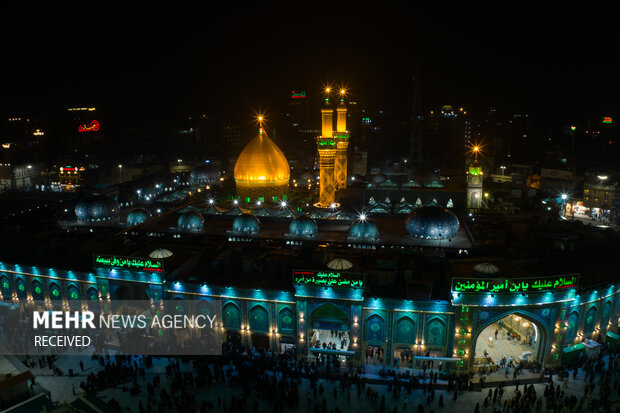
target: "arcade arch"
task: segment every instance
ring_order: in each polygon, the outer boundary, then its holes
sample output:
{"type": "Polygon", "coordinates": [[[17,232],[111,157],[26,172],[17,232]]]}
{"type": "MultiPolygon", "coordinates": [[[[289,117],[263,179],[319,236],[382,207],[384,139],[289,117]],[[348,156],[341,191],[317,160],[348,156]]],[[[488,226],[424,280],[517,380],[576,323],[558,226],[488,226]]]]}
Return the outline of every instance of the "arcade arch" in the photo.
{"type": "Polygon", "coordinates": [[[545,349],[549,339],[549,332],[542,322],[530,315],[522,312],[508,312],[493,319],[482,325],[474,336],[472,342],[473,354],[470,362],[474,369],[489,368],[493,370],[512,364],[513,366],[517,364],[524,366],[534,363],[543,363],[545,359],[545,349]]]}

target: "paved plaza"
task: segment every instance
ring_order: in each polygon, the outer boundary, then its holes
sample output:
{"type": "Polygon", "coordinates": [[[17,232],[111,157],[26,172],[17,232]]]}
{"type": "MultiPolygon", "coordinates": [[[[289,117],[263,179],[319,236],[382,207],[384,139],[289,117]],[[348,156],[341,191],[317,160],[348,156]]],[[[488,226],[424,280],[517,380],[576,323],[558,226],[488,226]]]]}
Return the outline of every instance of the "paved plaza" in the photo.
{"type": "MultiPolygon", "coordinates": [[[[448,390],[440,390],[443,386],[437,386],[434,401],[427,403],[427,394],[421,389],[412,390],[411,394],[403,392],[395,400],[387,385],[370,384],[366,386],[378,392],[378,397],[385,396],[386,402],[385,411],[417,411],[419,403],[423,405],[425,412],[441,412],[446,411],[473,412],[476,404],[479,403],[482,411],[482,403],[488,392],[486,388],[481,391],[465,391],[455,402],[448,390]],[[439,407],[439,398],[443,396],[444,407],[439,407]]],[[[81,392],[79,384],[91,372],[96,373],[100,368],[99,363],[87,357],[77,356],[66,356],[59,359],[56,365],[66,373],[62,376],[54,376],[49,368],[41,368],[37,365],[33,370],[37,378],[37,383],[51,392],[52,401],[66,403],[75,399],[75,395],[81,392]],[[71,367],[77,376],[71,377],[65,375],[71,367]],[[83,373],[79,365],[80,360],[85,364],[83,373]]],[[[347,393],[342,391],[337,380],[332,382],[320,379],[317,384],[322,384],[326,392],[315,399],[309,380],[302,379],[300,387],[300,405],[298,409],[284,408],[286,412],[292,411],[313,412],[316,402],[321,402],[325,398],[328,412],[338,407],[340,411],[371,412],[378,411],[376,405],[363,394],[358,397],[356,386],[350,388],[350,402],[347,393]]],[[[171,385],[165,374],[165,367],[168,363],[168,359],[155,359],[152,368],[148,368],[145,379],[137,378],[142,391],[137,395],[133,396],[121,386],[100,391],[98,395],[105,403],[114,398],[124,408],[124,412],[139,412],[138,405],[139,401],[146,405],[147,394],[146,389],[146,381],[151,381],[155,373],[161,376],[161,388],[171,385]]],[[[241,389],[219,382],[210,389],[191,390],[195,396],[197,407],[204,399],[214,406],[208,411],[226,412],[224,402],[228,407],[232,396],[241,396],[241,389]],[[222,403],[218,408],[218,397],[222,403]]],[[[584,380],[585,374],[580,371],[576,379],[570,377],[565,384],[554,376],[554,385],[560,385],[567,394],[575,394],[579,399],[583,396],[585,384],[584,380]]],[[[247,400],[248,411],[252,411],[253,400],[258,399],[260,412],[271,412],[274,408],[265,399],[261,399],[253,392],[247,400]]],[[[620,408],[620,398],[617,391],[612,390],[612,405],[614,409],[620,408]]],[[[515,385],[505,386],[505,399],[512,397],[515,392],[515,385]]],[[[545,384],[534,384],[538,397],[544,393],[545,384]]],[[[378,371],[370,367],[366,374],[368,378],[378,377],[378,371]]],[[[188,372],[193,371],[190,364],[181,364],[180,372],[188,372]]],[[[598,398],[598,385],[592,397],[598,398]]],[[[130,387],[132,383],[127,383],[126,388],[130,387]]],[[[490,406],[486,411],[493,412],[490,406]]],[[[440,380],[437,384],[446,384],[440,380]]],[[[618,379],[614,377],[613,384],[618,379]]],[[[492,388],[492,383],[486,382],[492,388]]]]}

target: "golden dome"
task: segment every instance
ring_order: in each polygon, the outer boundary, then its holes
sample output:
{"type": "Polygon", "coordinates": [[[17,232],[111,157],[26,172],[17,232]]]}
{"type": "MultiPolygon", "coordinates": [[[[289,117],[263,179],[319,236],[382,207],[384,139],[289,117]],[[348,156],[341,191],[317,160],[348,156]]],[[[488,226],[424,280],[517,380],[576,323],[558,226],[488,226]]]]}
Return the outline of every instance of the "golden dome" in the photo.
{"type": "Polygon", "coordinates": [[[261,184],[288,183],[290,176],[290,167],[288,162],[282,151],[279,148],[267,135],[263,128],[261,127],[257,136],[249,142],[238,157],[234,170],[234,176],[237,183],[252,183],[261,184]]]}

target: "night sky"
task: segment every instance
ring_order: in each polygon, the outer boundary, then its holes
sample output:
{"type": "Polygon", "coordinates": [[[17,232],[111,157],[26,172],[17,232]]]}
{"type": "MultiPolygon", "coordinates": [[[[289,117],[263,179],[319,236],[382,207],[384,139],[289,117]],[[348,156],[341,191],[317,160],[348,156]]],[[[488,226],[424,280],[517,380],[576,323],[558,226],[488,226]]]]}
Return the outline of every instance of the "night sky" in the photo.
{"type": "Polygon", "coordinates": [[[204,112],[230,118],[259,109],[276,111],[293,89],[316,90],[325,82],[348,85],[354,97],[370,109],[386,109],[406,119],[410,110],[412,76],[418,64],[423,109],[445,104],[462,105],[480,112],[493,105],[501,113],[525,112],[547,117],[553,122],[565,122],[616,113],[620,88],[616,78],[619,71],[618,30],[606,11],[563,10],[562,16],[555,10],[479,10],[444,6],[433,9],[369,8],[362,3],[340,8],[327,4],[309,9],[276,8],[267,6],[221,10],[207,4],[184,8],[170,2],[165,8],[128,9],[126,5],[80,6],[61,9],[41,5],[11,6],[3,11],[1,29],[5,45],[1,76],[2,111],[7,115],[73,105],[103,105],[129,120],[165,115],[171,117],[204,112]]]}

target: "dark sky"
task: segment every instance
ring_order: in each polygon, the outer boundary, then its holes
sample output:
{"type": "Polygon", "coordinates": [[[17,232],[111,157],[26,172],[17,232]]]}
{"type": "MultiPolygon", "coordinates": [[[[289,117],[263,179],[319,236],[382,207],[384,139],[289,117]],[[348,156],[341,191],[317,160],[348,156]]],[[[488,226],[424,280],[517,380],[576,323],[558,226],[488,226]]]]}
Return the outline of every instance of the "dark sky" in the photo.
{"type": "Polygon", "coordinates": [[[360,3],[338,8],[328,3],[308,9],[278,8],[267,6],[221,10],[206,2],[184,8],[171,1],[163,9],[150,7],[128,8],[127,4],[78,5],[61,9],[51,5],[31,4],[4,9],[2,14],[3,62],[0,68],[2,109],[6,114],[83,104],[111,107],[128,118],[204,111],[230,117],[258,109],[275,110],[292,89],[318,90],[322,82],[346,83],[355,97],[372,108],[382,108],[407,116],[411,99],[411,77],[418,64],[423,108],[444,104],[462,105],[481,110],[491,105],[503,112],[528,112],[564,120],[615,112],[620,90],[616,77],[620,71],[617,28],[611,20],[613,13],[602,10],[548,10],[502,9],[485,11],[442,4],[432,10],[391,7],[372,8],[360,3]]]}

